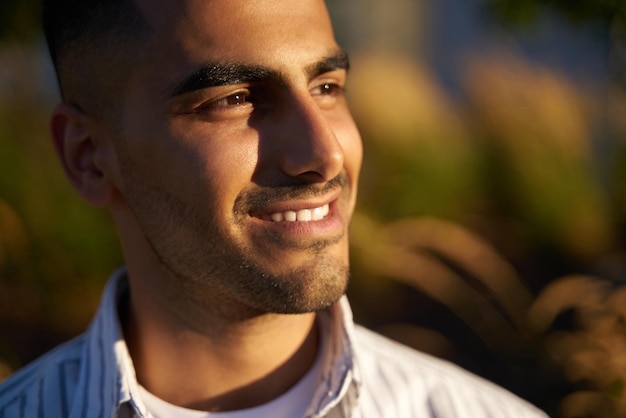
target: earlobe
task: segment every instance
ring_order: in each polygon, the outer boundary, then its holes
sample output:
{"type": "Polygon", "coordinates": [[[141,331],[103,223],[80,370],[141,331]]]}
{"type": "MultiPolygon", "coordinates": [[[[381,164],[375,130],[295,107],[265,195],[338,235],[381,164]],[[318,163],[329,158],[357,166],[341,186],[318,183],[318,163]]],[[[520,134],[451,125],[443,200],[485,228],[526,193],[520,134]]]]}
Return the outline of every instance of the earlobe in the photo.
{"type": "Polygon", "coordinates": [[[57,154],[70,181],[79,194],[88,202],[97,206],[108,206],[112,186],[110,179],[98,164],[97,153],[101,150],[97,148],[102,145],[95,141],[93,135],[94,126],[92,120],[79,107],[66,103],[61,103],[53,111],[50,123],[50,128],[53,141],[57,154]]]}

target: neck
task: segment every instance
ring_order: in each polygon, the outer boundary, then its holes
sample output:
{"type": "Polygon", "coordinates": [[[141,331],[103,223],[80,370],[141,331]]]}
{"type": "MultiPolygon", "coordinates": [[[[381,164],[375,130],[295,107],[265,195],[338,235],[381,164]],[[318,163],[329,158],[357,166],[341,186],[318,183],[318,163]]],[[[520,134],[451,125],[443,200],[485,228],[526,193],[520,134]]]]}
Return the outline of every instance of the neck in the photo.
{"type": "Polygon", "coordinates": [[[269,402],[285,392],[302,378],[313,364],[317,353],[318,339],[314,313],[295,315],[268,314],[244,307],[215,290],[184,290],[180,279],[164,268],[154,254],[128,211],[118,211],[113,213],[119,229],[129,275],[130,298],[122,322],[129,351],[134,364],[138,382],[154,395],[174,405],[206,411],[223,411],[249,408],[269,402]]]}
{"type": "MultiPolygon", "coordinates": [[[[243,316],[228,321],[222,314],[213,316],[210,312],[194,313],[194,322],[181,320],[174,310],[163,308],[179,305],[171,300],[155,298],[154,289],[147,289],[135,280],[131,280],[129,305],[126,316],[123,320],[125,337],[135,366],[138,382],[154,395],[172,404],[198,410],[213,411],[237,410],[257,406],[275,399],[296,383],[311,368],[317,353],[318,338],[314,313],[298,315],[262,314],[243,316]]],[[[221,300],[214,303],[225,303],[221,300]]]]}

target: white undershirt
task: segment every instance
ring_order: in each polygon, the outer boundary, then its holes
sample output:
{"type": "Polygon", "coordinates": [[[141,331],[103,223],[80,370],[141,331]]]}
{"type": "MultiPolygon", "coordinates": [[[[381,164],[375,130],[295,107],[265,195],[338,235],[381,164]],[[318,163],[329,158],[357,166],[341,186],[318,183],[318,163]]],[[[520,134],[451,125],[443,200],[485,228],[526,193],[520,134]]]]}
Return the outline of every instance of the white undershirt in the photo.
{"type": "MultiPolygon", "coordinates": [[[[314,363],[307,373],[293,386],[286,392],[277,398],[265,404],[252,408],[234,411],[220,412],[210,412],[189,409],[177,406],[164,401],[147,391],[144,387],[140,385],[140,394],[149,413],[155,418],[299,418],[303,417],[308,407],[321,379],[323,350],[324,341],[320,341],[318,352],[314,363]]],[[[326,339],[322,336],[321,340],[326,339]]]]}

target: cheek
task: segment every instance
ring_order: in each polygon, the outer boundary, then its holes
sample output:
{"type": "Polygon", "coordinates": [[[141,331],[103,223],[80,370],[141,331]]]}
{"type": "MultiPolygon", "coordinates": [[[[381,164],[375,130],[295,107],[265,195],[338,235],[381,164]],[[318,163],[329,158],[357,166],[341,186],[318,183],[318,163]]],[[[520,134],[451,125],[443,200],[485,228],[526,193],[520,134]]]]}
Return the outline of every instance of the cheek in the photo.
{"type": "Polygon", "coordinates": [[[182,161],[182,165],[189,181],[196,184],[197,193],[204,194],[225,210],[230,210],[238,194],[249,185],[258,160],[258,138],[254,131],[248,128],[237,129],[237,127],[221,127],[205,123],[185,125],[181,129],[171,130],[170,134],[173,142],[177,143],[182,161]]]}

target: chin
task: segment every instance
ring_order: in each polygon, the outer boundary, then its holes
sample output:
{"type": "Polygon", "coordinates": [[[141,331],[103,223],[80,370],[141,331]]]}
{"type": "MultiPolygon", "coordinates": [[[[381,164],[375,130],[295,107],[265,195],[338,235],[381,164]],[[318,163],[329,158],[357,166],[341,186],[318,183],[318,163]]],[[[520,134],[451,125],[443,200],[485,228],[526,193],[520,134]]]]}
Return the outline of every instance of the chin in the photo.
{"type": "Polygon", "coordinates": [[[249,282],[247,287],[242,289],[242,297],[248,300],[251,306],[260,311],[271,313],[286,314],[301,314],[319,311],[327,308],[337,302],[345,293],[349,280],[349,269],[348,265],[337,266],[336,264],[328,265],[323,262],[317,261],[315,265],[298,268],[282,274],[261,273],[258,271],[248,278],[256,277],[249,282]]]}

